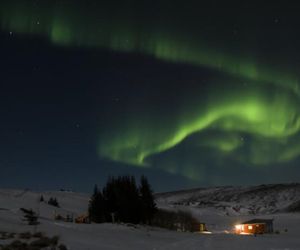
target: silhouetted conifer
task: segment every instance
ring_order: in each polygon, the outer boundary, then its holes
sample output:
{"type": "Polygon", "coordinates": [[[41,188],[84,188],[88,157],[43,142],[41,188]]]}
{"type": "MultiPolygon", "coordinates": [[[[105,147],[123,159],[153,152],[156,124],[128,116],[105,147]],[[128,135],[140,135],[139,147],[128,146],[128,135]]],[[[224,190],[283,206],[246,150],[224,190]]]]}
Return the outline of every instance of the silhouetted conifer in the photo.
{"type": "Polygon", "coordinates": [[[102,193],[99,191],[97,185],[95,185],[94,192],[89,202],[89,207],[88,211],[90,219],[90,221],[92,221],[98,223],[105,222],[105,218],[104,201],[102,193]]]}
{"type": "Polygon", "coordinates": [[[39,224],[38,219],[38,215],[31,209],[29,210],[24,208],[20,208],[20,210],[24,213],[23,217],[25,217],[22,219],[28,223],[28,225],[35,225],[39,224]]]}
{"type": "Polygon", "coordinates": [[[91,221],[98,222],[115,222],[115,221],[131,223],[149,223],[156,209],[153,197],[152,191],[146,177],[142,177],[141,186],[137,187],[135,179],[133,176],[120,176],[116,178],[110,176],[102,192],[98,190],[97,186],[95,186],[94,191],[89,203],[89,214],[91,221]]]}
{"type": "Polygon", "coordinates": [[[58,202],[56,198],[49,197],[51,198],[48,200],[48,204],[56,207],[60,207],[58,202]]]}
{"type": "Polygon", "coordinates": [[[155,204],[153,192],[147,179],[145,176],[142,176],[139,190],[141,198],[141,202],[142,212],[141,218],[144,223],[150,224],[153,217],[156,211],[157,211],[156,204],[155,204]]]}
{"type": "Polygon", "coordinates": [[[44,202],[44,198],[42,194],[40,197],[40,202],[44,202]]]}

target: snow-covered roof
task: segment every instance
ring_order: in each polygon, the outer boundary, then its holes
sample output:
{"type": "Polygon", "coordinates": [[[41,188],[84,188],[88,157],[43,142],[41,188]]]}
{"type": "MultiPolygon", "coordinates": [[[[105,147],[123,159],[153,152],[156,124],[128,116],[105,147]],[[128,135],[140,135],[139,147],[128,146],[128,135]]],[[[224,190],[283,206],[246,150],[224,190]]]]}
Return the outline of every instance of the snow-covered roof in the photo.
{"type": "Polygon", "coordinates": [[[260,223],[264,223],[268,224],[273,222],[273,219],[254,219],[247,221],[240,224],[253,224],[260,223]]]}

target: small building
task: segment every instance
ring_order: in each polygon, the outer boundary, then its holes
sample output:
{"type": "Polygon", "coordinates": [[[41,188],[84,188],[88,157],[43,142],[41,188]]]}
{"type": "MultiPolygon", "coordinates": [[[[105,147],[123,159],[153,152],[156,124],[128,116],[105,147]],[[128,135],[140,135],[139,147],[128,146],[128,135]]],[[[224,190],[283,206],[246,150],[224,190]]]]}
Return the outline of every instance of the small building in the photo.
{"type": "Polygon", "coordinates": [[[192,230],[190,231],[194,232],[198,232],[202,233],[204,232],[208,232],[207,227],[206,229],[206,224],[202,222],[198,222],[200,223],[194,223],[192,227],[192,230]]]}
{"type": "Polygon", "coordinates": [[[90,222],[89,216],[86,214],[82,214],[75,218],[75,223],[84,224],[89,224],[90,222]]]}
{"type": "Polygon", "coordinates": [[[204,232],[208,231],[206,227],[206,224],[204,223],[200,223],[199,226],[199,230],[200,232],[204,232]]]}
{"type": "Polygon", "coordinates": [[[250,220],[237,225],[235,225],[235,233],[238,234],[252,234],[257,235],[255,234],[273,233],[273,219],[252,219],[254,220],[250,220]]]}

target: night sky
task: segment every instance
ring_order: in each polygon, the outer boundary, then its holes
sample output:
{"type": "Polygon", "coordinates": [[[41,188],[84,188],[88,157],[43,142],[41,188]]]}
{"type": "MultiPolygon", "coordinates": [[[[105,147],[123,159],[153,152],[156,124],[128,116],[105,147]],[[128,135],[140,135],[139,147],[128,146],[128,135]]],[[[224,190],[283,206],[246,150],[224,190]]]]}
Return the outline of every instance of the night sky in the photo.
{"type": "Polygon", "coordinates": [[[83,1],[61,0],[1,0],[0,5],[0,153],[1,187],[44,189],[70,189],[80,191],[90,191],[95,183],[103,185],[109,175],[131,174],[138,177],[143,174],[147,176],[155,191],[162,191],[186,188],[217,185],[237,185],[300,181],[300,60],[300,6],[293,2],[279,1],[272,3],[249,1],[230,2],[226,1],[187,1],[155,0],[105,1],[87,0],[83,1]]]}

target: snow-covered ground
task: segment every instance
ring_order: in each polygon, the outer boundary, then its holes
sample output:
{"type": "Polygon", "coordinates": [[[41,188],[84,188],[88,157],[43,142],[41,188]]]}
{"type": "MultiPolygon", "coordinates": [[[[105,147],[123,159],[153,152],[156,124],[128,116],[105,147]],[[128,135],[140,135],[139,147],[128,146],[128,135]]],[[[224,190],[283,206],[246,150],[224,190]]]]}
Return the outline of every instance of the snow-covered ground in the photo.
{"type": "Polygon", "coordinates": [[[208,228],[213,234],[186,233],[169,231],[163,229],[139,226],[135,227],[130,225],[106,224],[79,224],[56,221],[53,219],[55,212],[65,215],[68,214],[78,215],[86,212],[89,198],[89,195],[69,192],[48,192],[38,193],[29,191],[15,190],[0,190],[0,231],[17,232],[32,231],[34,228],[25,224],[22,220],[22,214],[20,207],[34,210],[39,212],[41,224],[37,226],[37,230],[44,232],[50,236],[56,235],[60,236],[61,242],[67,245],[69,249],[83,250],[94,249],[141,249],[145,250],[150,249],[155,249],[159,250],[168,249],[226,249],[235,250],[239,249],[278,250],[300,250],[300,213],[284,213],[257,215],[253,216],[249,215],[224,215],[224,212],[215,207],[202,207],[181,205],[173,206],[175,205],[167,202],[159,201],[159,206],[171,209],[178,209],[189,210],[200,220],[206,223],[208,228]],[[260,235],[256,237],[252,236],[242,236],[231,234],[234,224],[254,217],[257,218],[274,218],[274,228],[281,233],[260,235]],[[46,201],[51,197],[56,197],[61,207],[62,208],[56,208],[45,203],[40,203],[39,199],[42,194],[46,201]]]}
{"type": "Polygon", "coordinates": [[[174,206],[178,206],[183,205],[183,206],[201,208],[215,208],[225,215],[240,215],[271,214],[281,212],[287,212],[296,211],[300,212],[300,183],[289,183],[285,184],[273,184],[254,186],[231,186],[207,188],[195,189],[156,194],[157,202],[163,205],[166,204],[174,206]]]}

